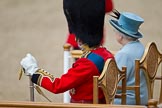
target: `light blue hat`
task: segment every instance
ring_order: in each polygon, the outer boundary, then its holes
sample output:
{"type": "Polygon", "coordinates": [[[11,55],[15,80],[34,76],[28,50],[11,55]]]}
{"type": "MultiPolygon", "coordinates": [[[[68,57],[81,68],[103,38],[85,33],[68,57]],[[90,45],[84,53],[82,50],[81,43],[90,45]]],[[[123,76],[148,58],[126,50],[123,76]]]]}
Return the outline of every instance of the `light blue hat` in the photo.
{"type": "Polygon", "coordinates": [[[112,19],[109,21],[111,25],[119,31],[127,35],[128,36],[136,38],[140,38],[144,37],[142,35],[138,30],[139,30],[139,26],[144,22],[144,19],[137,15],[129,12],[123,12],[122,14],[121,12],[118,20],[114,20],[112,19]]]}

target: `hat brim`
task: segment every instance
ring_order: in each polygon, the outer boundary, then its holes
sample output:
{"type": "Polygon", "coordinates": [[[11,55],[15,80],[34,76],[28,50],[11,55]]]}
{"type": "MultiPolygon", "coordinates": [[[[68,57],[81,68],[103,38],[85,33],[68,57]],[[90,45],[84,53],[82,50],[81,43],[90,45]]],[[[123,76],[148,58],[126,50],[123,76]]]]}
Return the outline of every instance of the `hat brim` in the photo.
{"type": "Polygon", "coordinates": [[[123,29],[121,25],[120,26],[116,20],[111,20],[109,21],[112,26],[119,31],[131,37],[136,38],[142,38],[144,36],[139,32],[135,33],[137,34],[132,34],[127,31],[124,29],[123,29]]]}

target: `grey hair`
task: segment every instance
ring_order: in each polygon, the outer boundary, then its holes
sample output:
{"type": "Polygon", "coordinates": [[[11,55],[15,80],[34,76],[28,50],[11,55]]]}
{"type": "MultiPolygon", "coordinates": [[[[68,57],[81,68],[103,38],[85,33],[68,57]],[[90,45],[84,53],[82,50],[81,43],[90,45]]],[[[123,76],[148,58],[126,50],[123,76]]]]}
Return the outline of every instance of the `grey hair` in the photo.
{"type": "Polygon", "coordinates": [[[119,31],[117,32],[124,38],[130,41],[134,41],[138,40],[138,38],[132,37],[123,33],[119,31]]]}

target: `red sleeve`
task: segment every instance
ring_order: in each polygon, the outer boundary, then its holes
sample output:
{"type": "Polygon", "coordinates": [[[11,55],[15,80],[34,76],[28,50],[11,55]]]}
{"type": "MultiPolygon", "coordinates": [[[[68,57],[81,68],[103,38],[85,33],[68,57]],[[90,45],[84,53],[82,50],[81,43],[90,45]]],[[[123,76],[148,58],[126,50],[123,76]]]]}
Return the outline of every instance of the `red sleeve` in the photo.
{"type": "Polygon", "coordinates": [[[105,0],[105,12],[107,13],[112,11],[113,9],[113,4],[112,0],[105,0]]]}
{"type": "Polygon", "coordinates": [[[78,62],[73,64],[73,68],[69,69],[67,73],[61,76],[61,78],[55,78],[55,80],[53,81],[48,77],[43,77],[41,82],[41,86],[46,89],[56,94],[58,93],[62,93],[70,89],[77,87],[77,86],[86,82],[87,82],[87,80],[91,79],[94,74],[95,71],[97,76],[98,74],[99,76],[98,70],[93,63],[88,60],[84,58],[85,59],[80,59],[78,62]]]}

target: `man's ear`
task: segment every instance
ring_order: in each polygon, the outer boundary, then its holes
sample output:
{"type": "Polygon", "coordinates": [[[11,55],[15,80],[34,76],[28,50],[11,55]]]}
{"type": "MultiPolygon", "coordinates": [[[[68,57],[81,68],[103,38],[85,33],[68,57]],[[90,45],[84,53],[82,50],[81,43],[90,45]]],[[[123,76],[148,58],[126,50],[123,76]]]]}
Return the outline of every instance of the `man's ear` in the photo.
{"type": "Polygon", "coordinates": [[[83,44],[81,40],[78,38],[77,37],[76,42],[80,45],[82,45],[83,44]]]}

